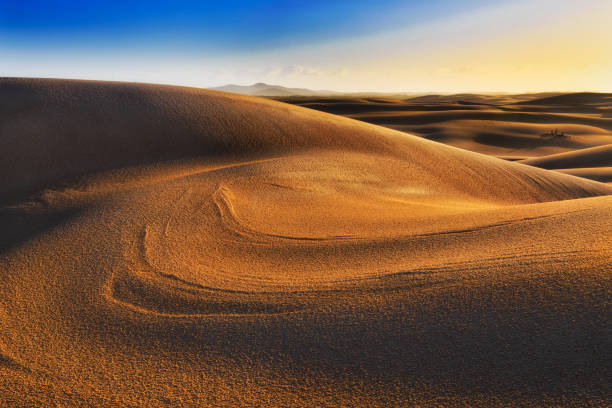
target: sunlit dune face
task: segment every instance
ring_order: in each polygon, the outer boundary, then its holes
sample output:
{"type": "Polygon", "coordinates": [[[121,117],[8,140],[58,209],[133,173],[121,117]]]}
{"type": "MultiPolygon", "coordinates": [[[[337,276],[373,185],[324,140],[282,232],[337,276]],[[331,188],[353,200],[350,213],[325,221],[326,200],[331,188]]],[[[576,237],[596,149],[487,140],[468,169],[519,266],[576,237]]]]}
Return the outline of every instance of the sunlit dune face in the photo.
{"type": "MultiPolygon", "coordinates": [[[[143,260],[134,268],[143,268],[156,275],[171,275],[181,280],[209,288],[250,292],[327,287],[337,282],[396,272],[405,267],[406,258],[395,255],[394,267],[387,261],[373,268],[360,252],[373,245],[383,247],[392,242],[404,248],[411,248],[413,235],[436,231],[444,223],[454,219],[456,228],[474,223],[474,218],[465,217],[466,213],[499,208],[499,204],[475,200],[449,198],[430,189],[416,177],[407,180],[405,175],[410,173],[410,166],[400,161],[361,155],[319,153],[290,159],[282,159],[195,175],[170,185],[162,192],[154,190],[149,194],[167,204],[143,228],[134,256],[143,260]],[[383,170],[385,165],[394,166],[396,171],[383,170]]],[[[416,257],[424,257],[414,253],[410,262],[417,263],[416,257]]]]}
{"type": "MultiPolygon", "coordinates": [[[[406,406],[579,406],[586,401],[609,406],[607,387],[600,382],[609,369],[605,332],[608,325],[606,302],[610,297],[612,186],[583,178],[464,150],[387,128],[269,100],[190,88],[82,81],[2,79],[0,92],[10,96],[10,103],[0,104],[0,223],[0,405],[64,406],[406,406]]],[[[466,105],[469,119],[534,119],[548,125],[565,116],[578,120],[583,135],[612,126],[607,118],[554,114],[560,101],[592,112],[608,105],[606,95],[556,95],[509,107],[466,105]]],[[[586,160],[610,160],[610,147],[605,145],[533,159],[541,167],[581,165],[586,160]]],[[[433,112],[384,115],[442,128],[449,102],[429,103],[433,112]]],[[[535,126],[500,123],[516,133],[503,140],[504,146],[554,143],[546,137],[520,137],[535,126]]],[[[411,107],[394,100],[360,101],[364,103],[411,107]]],[[[461,110],[452,108],[450,115],[461,122],[461,110]]],[[[599,167],[588,174],[606,174],[599,167]]]]}
{"type": "Polygon", "coordinates": [[[612,407],[610,312],[612,289],[612,0],[607,0],[253,1],[73,1],[0,1],[0,407],[522,407],[612,407]]]}

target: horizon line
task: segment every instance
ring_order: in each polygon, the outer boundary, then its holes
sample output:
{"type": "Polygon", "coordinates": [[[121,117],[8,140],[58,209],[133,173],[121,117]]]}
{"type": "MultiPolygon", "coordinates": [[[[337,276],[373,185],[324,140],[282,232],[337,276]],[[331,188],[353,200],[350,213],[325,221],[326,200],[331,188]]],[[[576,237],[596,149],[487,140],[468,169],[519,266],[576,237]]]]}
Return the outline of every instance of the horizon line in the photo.
{"type": "MultiPolygon", "coordinates": [[[[251,87],[255,85],[261,84],[273,87],[279,87],[287,89],[302,89],[314,92],[318,92],[322,94],[313,96],[337,96],[355,94],[403,95],[441,95],[450,96],[458,94],[508,95],[551,93],[570,94],[590,93],[603,94],[612,94],[612,91],[590,90],[585,89],[579,90],[534,90],[512,91],[485,91],[477,90],[445,91],[441,90],[421,91],[408,91],[404,90],[392,91],[369,91],[365,90],[351,91],[339,91],[328,89],[317,89],[295,86],[289,86],[278,84],[272,84],[260,81],[254,82],[247,85],[243,85],[235,83],[228,83],[220,85],[206,86],[182,83],[158,82],[147,82],[131,80],[121,80],[99,79],[79,77],[27,76],[8,76],[0,75],[0,79],[35,79],[96,82],[109,83],[150,85],[157,85],[189,88],[207,90],[220,91],[215,88],[220,88],[228,86],[232,86],[251,87]],[[325,92],[330,92],[330,94],[325,94],[325,92]]],[[[285,95],[288,96],[296,96],[309,97],[301,95],[285,95]]],[[[225,92],[232,93],[227,91],[220,92],[225,92]]]]}

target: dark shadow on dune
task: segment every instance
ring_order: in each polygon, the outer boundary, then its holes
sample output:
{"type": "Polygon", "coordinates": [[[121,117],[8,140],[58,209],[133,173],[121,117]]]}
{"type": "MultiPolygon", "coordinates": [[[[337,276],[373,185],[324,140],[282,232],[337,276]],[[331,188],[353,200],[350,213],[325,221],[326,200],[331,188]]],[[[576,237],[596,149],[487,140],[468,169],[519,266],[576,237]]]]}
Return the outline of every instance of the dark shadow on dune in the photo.
{"type": "MultiPolygon", "coordinates": [[[[341,103],[313,103],[311,102],[299,104],[300,106],[329,113],[346,115],[353,114],[375,112],[418,112],[466,110],[468,111],[479,110],[478,106],[466,106],[450,104],[448,105],[422,105],[414,104],[410,105],[404,104],[395,104],[390,102],[384,103],[371,103],[366,101],[351,103],[347,102],[341,103]]],[[[289,99],[282,101],[292,103],[289,99]]]]}
{"type": "Polygon", "coordinates": [[[18,370],[23,372],[30,373],[31,371],[29,368],[21,364],[8,356],[4,355],[5,354],[0,353],[0,368],[2,368],[14,370],[18,370]]]}
{"type": "Polygon", "coordinates": [[[13,367],[16,365],[13,360],[4,355],[0,354],[0,368],[1,366],[8,367],[13,367]]]}
{"type": "Polygon", "coordinates": [[[523,105],[597,105],[609,103],[612,103],[612,94],[606,93],[598,93],[585,92],[581,93],[574,93],[558,95],[521,102],[519,103],[523,105]]]}
{"type": "Polygon", "coordinates": [[[477,133],[473,139],[477,143],[485,145],[512,148],[524,148],[548,146],[552,146],[577,149],[584,148],[584,145],[575,142],[570,139],[550,140],[533,137],[523,137],[501,133],[484,133],[477,133]]]}
{"type": "MultiPolygon", "coordinates": [[[[565,106],[559,105],[547,106],[541,105],[543,106],[534,105],[530,106],[512,105],[507,106],[496,106],[496,108],[504,112],[543,113],[581,114],[599,114],[603,112],[601,108],[587,105],[583,106],[578,105],[574,106],[565,106]]],[[[571,121],[571,117],[567,118],[571,121]]]]}
{"type": "Polygon", "coordinates": [[[607,167],[612,166],[612,144],[577,150],[569,152],[540,157],[523,161],[522,163],[537,167],[548,169],[590,168],[595,167],[607,167]]]}
{"type": "MultiPolygon", "coordinates": [[[[532,399],[544,396],[559,398],[575,395],[579,398],[602,397],[611,389],[604,379],[612,366],[609,350],[611,343],[603,306],[594,304],[587,298],[569,305],[553,304],[536,306],[540,301],[536,297],[500,303],[504,293],[457,293],[458,297],[450,296],[444,304],[418,295],[420,307],[400,308],[391,305],[393,298],[415,295],[409,292],[386,292],[390,300],[384,310],[320,311],[302,314],[257,316],[245,319],[228,316],[222,320],[160,318],[156,321],[125,320],[116,316],[98,316],[84,328],[90,335],[94,326],[97,332],[116,339],[120,337],[125,346],[158,352],[160,347],[171,353],[177,349],[188,355],[199,355],[202,350],[211,349],[242,364],[257,361],[267,366],[275,363],[278,369],[291,371],[291,376],[317,373],[324,378],[362,378],[365,382],[398,383],[407,389],[427,384],[440,389],[453,389],[470,394],[498,395],[513,394],[532,399]],[[460,300],[466,296],[472,300],[466,304],[460,300]],[[249,356],[249,361],[242,361],[240,356],[249,356]]],[[[359,298],[365,294],[355,291],[350,297],[359,298]]]]}
{"type": "Polygon", "coordinates": [[[67,209],[59,211],[49,212],[34,212],[25,210],[18,208],[5,207],[0,209],[0,224],[2,227],[0,230],[0,254],[20,245],[25,242],[42,233],[53,228],[58,225],[65,222],[79,211],[79,209],[67,209]]]}
{"type": "Polygon", "coordinates": [[[479,120],[512,122],[546,124],[551,124],[563,122],[599,127],[608,130],[612,130],[612,120],[592,117],[572,116],[559,115],[548,113],[535,114],[520,112],[480,111],[463,111],[453,110],[442,113],[434,112],[424,112],[418,115],[404,115],[400,114],[394,115],[372,116],[353,116],[353,118],[377,125],[398,124],[423,125],[458,120],[479,120]]]}

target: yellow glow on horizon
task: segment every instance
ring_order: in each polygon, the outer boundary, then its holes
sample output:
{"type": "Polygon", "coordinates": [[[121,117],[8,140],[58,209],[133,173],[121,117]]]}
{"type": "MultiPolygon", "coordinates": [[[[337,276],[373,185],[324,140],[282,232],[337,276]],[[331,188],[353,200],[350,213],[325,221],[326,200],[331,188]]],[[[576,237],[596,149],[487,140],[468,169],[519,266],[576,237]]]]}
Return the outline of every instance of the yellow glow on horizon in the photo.
{"type": "MultiPolygon", "coordinates": [[[[474,36],[475,28],[472,33],[460,26],[455,32],[451,31],[445,43],[423,48],[406,49],[403,55],[393,55],[375,60],[361,60],[353,73],[357,82],[377,84],[377,88],[428,91],[442,90],[447,92],[476,91],[505,91],[512,92],[556,90],[560,91],[585,90],[612,92],[612,26],[609,22],[612,15],[612,3],[601,3],[599,7],[585,9],[578,12],[573,8],[542,21],[541,25],[533,24],[537,18],[526,19],[525,25],[503,25],[496,31],[491,29],[494,23],[475,21],[483,26],[480,36],[474,36]],[[467,36],[462,36],[463,31],[468,31],[467,36]]],[[[427,34],[432,37],[437,27],[432,27],[427,34]]],[[[388,47],[397,47],[397,43],[393,43],[388,47]]]]}
{"type": "Polygon", "coordinates": [[[518,0],[508,3],[494,3],[483,9],[437,21],[424,21],[419,25],[400,30],[363,37],[309,44],[304,46],[230,55],[180,55],[170,58],[152,52],[148,54],[105,55],[93,49],[89,55],[71,55],[58,52],[29,55],[3,55],[3,74],[9,76],[39,76],[165,83],[204,87],[217,86],[232,83],[247,85],[256,82],[265,82],[293,87],[347,91],[400,92],[465,92],[612,91],[612,0],[588,0],[579,2],[568,0],[518,0]]]}

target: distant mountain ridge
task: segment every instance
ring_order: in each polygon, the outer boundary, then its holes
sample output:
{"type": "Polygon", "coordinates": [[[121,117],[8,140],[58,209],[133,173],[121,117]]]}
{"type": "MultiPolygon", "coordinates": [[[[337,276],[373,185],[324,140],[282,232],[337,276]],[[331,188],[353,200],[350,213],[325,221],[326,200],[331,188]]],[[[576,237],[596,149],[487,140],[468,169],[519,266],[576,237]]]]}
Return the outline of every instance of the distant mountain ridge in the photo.
{"type": "Polygon", "coordinates": [[[313,90],[302,88],[290,88],[277,85],[273,85],[259,82],[255,84],[246,86],[240,85],[230,84],[209,89],[234,93],[258,96],[275,97],[298,96],[311,96],[334,95],[338,95],[338,92],[325,90],[313,90]]]}

